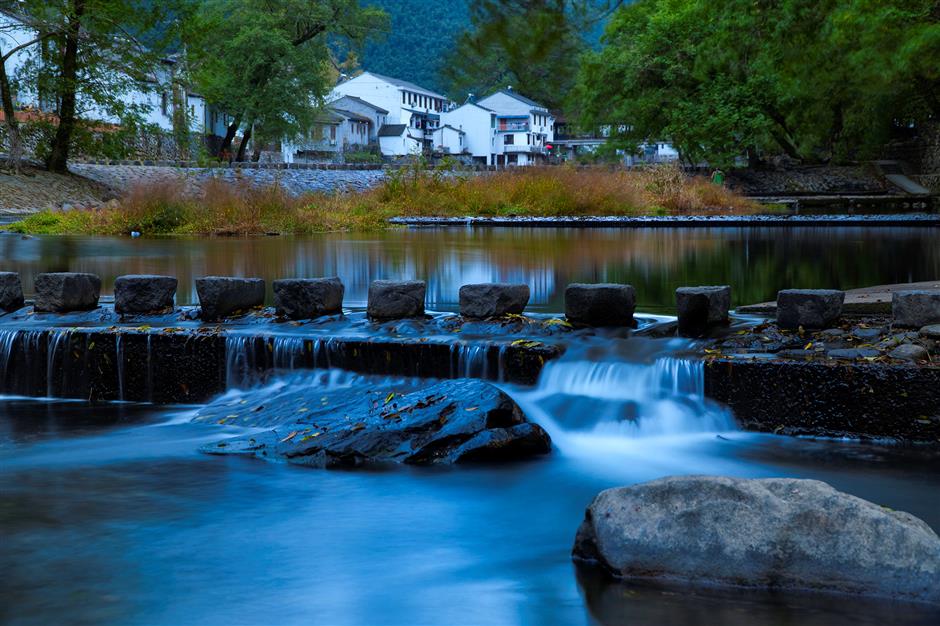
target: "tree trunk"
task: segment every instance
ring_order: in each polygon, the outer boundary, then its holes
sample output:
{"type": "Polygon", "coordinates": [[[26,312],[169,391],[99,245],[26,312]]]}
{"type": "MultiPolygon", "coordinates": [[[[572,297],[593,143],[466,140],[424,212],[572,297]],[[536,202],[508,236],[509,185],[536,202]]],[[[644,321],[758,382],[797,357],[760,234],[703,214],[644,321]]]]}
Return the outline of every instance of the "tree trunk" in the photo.
{"type": "Polygon", "coordinates": [[[262,148],[261,144],[256,142],[252,157],[252,161],[256,163],[260,161],[261,156],[262,148]]]}
{"type": "Polygon", "coordinates": [[[244,133],[242,141],[239,147],[236,159],[237,162],[244,162],[248,143],[251,138],[253,125],[252,124],[248,124],[244,133]]]}
{"type": "Polygon", "coordinates": [[[15,117],[15,113],[9,81],[4,62],[0,59],[0,100],[2,100],[2,111],[4,115],[8,138],[8,147],[7,164],[15,173],[19,173],[21,164],[21,141],[18,122],[15,117]]]}
{"type": "Polygon", "coordinates": [[[85,0],[73,0],[71,14],[68,19],[65,35],[65,47],[62,61],[59,91],[60,105],[58,126],[46,164],[49,171],[66,174],[71,140],[76,123],[76,98],[78,67],[78,46],[82,19],[85,9],[85,0]]]}
{"type": "Polygon", "coordinates": [[[223,157],[231,154],[232,144],[236,135],[242,119],[242,115],[240,114],[235,116],[232,122],[228,127],[224,138],[219,150],[219,156],[223,157]]]}

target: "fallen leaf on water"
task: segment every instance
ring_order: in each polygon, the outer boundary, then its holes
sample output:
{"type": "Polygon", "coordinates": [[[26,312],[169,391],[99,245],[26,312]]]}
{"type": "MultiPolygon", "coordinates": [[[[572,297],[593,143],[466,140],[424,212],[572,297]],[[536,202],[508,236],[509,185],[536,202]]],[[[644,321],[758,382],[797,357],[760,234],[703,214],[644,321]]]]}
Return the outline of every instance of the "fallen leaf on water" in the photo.
{"type": "Polygon", "coordinates": [[[362,422],[358,422],[351,427],[350,430],[355,432],[363,429],[367,426],[362,422]]]}
{"type": "Polygon", "coordinates": [[[286,442],[294,438],[299,432],[300,431],[292,431],[292,432],[282,439],[278,442],[282,443],[286,442]]]}
{"type": "Polygon", "coordinates": [[[395,397],[395,393],[394,392],[390,392],[386,397],[384,401],[384,404],[388,404],[395,397]]]}
{"type": "Polygon", "coordinates": [[[478,410],[478,407],[469,407],[465,409],[465,411],[470,412],[472,412],[478,410]]]}

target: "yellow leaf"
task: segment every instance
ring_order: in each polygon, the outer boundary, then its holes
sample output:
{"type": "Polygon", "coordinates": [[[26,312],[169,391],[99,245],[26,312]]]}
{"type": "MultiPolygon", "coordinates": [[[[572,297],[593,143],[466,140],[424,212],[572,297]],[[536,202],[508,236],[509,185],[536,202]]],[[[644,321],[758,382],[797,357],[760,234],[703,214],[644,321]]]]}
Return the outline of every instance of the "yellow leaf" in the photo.
{"type": "Polygon", "coordinates": [[[282,443],[286,442],[292,439],[297,435],[299,431],[292,431],[292,432],[278,442],[282,443]]]}
{"type": "Polygon", "coordinates": [[[394,392],[390,392],[386,397],[384,403],[384,404],[388,404],[395,397],[395,393],[394,392]]]}

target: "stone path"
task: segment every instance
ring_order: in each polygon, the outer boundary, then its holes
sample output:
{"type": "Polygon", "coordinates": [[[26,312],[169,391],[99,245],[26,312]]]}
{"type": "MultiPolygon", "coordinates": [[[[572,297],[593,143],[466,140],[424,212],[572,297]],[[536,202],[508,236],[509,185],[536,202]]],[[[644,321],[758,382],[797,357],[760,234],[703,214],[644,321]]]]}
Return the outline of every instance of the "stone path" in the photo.
{"type": "MultiPolygon", "coordinates": [[[[933,290],[940,289],[940,280],[923,282],[895,284],[861,288],[847,291],[843,307],[843,314],[858,315],[886,313],[891,313],[892,294],[896,291],[915,290],[933,290]]],[[[736,309],[736,313],[771,316],[776,315],[776,302],[764,302],[762,303],[743,306],[736,309]]]]}

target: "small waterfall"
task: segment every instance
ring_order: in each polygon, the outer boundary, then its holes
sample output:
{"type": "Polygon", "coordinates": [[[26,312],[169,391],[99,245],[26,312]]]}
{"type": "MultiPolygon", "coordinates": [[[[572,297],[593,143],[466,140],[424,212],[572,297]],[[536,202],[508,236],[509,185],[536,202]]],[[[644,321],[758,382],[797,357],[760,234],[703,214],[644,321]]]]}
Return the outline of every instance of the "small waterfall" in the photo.
{"type": "Polygon", "coordinates": [[[484,344],[476,344],[456,343],[451,346],[451,359],[452,367],[451,378],[469,378],[490,379],[489,346],[484,344]]]}
{"type": "MultiPolygon", "coordinates": [[[[121,333],[117,333],[115,336],[115,362],[118,382],[117,384],[118,400],[123,402],[124,398],[125,381],[124,372],[124,355],[123,338],[121,333]]],[[[149,361],[149,354],[148,356],[148,363],[149,361]]]]}
{"type": "Polygon", "coordinates": [[[662,340],[642,340],[634,338],[625,342],[635,342],[648,352],[633,360],[624,359],[622,345],[616,350],[596,346],[590,351],[573,351],[546,365],[535,388],[530,390],[508,389],[526,414],[547,429],[560,447],[574,440],[583,445],[591,440],[636,439],[729,431],[737,429],[730,410],[706,399],[704,393],[704,364],[701,360],[684,358],[675,355],[689,346],[683,343],[676,349],[669,349],[670,343],[662,340]],[[649,354],[651,346],[657,350],[649,354]]]}
{"type": "Polygon", "coordinates": [[[260,337],[235,335],[226,337],[226,387],[231,388],[242,388],[255,386],[264,382],[278,372],[317,367],[329,368],[332,340],[323,341],[290,336],[260,337]]]}
{"type": "Polygon", "coordinates": [[[65,389],[68,382],[68,353],[69,343],[72,335],[71,331],[64,330],[62,331],[51,331],[48,335],[48,342],[46,354],[47,363],[46,368],[47,397],[51,398],[56,396],[57,389],[65,389]]]}

